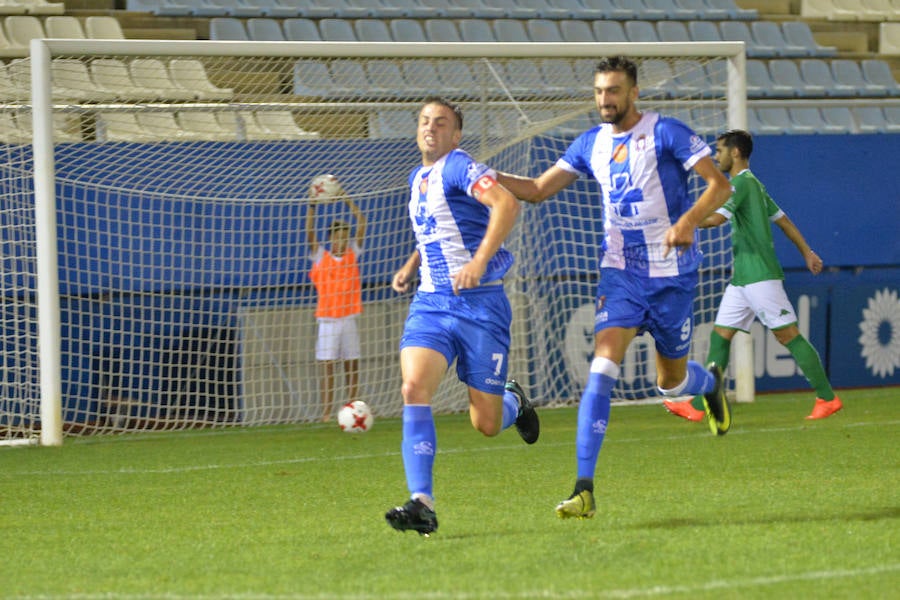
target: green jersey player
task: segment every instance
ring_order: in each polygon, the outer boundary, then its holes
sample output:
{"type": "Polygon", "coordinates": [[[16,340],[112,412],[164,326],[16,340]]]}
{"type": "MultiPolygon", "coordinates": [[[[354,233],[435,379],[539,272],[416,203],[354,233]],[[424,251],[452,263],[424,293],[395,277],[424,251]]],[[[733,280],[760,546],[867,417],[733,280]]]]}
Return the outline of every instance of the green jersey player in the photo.
{"type": "MultiPolygon", "coordinates": [[[[772,331],[776,339],[788,349],[818,395],[809,419],[822,419],[842,409],[842,403],[834,393],[817,352],[799,331],[794,310],[785,292],[783,284],[784,274],[774,250],[771,223],[776,223],[803,255],[807,268],[816,276],[822,271],[822,259],[811,249],[796,226],[771,198],[763,185],[748,168],[753,145],[751,134],[740,130],[729,130],[718,137],[716,159],[721,170],[730,176],[734,193],[724,205],[705,219],[701,226],[712,227],[730,221],[732,226],[733,274],[721,301],[710,338],[708,361],[713,361],[724,369],[729,360],[730,342],[737,331],[747,331],[755,318],[772,331]]],[[[674,414],[695,421],[703,420],[702,396],[690,402],[664,401],[665,407],[674,414]]]]}

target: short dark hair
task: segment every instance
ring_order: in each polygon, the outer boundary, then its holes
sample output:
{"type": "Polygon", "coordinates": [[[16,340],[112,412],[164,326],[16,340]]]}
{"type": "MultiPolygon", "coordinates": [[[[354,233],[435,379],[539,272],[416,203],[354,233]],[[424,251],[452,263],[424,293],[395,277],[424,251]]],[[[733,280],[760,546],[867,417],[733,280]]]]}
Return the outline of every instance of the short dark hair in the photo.
{"type": "Polygon", "coordinates": [[[624,72],[631,81],[632,85],[637,85],[638,81],[638,70],[636,64],[630,59],[624,56],[618,55],[617,56],[607,57],[600,60],[595,67],[595,73],[617,72],[624,72]]]}
{"type": "Polygon", "coordinates": [[[462,130],[463,126],[463,115],[461,107],[459,105],[444,97],[435,95],[433,96],[429,96],[423,101],[422,105],[423,107],[429,104],[439,104],[451,110],[455,115],[457,119],[459,129],[462,130]]]}
{"type": "Polygon", "coordinates": [[[752,136],[748,131],[737,129],[732,129],[720,134],[717,138],[717,142],[722,142],[726,148],[737,148],[743,158],[748,159],[752,153],[753,147],[753,141],[752,136]]]}

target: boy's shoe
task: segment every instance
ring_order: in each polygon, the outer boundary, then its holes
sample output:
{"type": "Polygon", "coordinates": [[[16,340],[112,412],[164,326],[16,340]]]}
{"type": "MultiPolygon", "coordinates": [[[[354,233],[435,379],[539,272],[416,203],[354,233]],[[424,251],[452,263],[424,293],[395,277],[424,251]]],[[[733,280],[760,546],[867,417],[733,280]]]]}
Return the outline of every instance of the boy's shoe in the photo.
{"type": "Polygon", "coordinates": [[[715,379],[715,386],[711,392],[704,394],[704,400],[705,412],[710,430],[715,435],[724,435],[730,429],[731,423],[731,415],[730,408],[725,391],[723,374],[719,366],[712,362],[706,367],[713,375],[715,379]]]}
{"type": "Polygon", "coordinates": [[[810,415],[806,417],[807,420],[822,419],[827,417],[841,410],[843,406],[841,401],[836,395],[833,400],[827,401],[820,398],[816,399],[814,407],[810,415]]]}
{"type": "Polygon", "coordinates": [[[693,422],[699,422],[703,420],[706,414],[704,411],[696,409],[692,406],[690,401],[683,401],[679,402],[667,400],[663,400],[663,407],[670,413],[693,422]]]}
{"type": "Polygon", "coordinates": [[[592,518],[596,511],[596,505],[592,491],[588,490],[584,490],[572,494],[568,499],[561,502],[556,506],[556,512],[559,518],[577,518],[579,519],[592,518]]]}
{"type": "Polygon", "coordinates": [[[521,438],[528,444],[534,444],[538,439],[540,431],[540,424],[538,416],[533,406],[527,398],[523,389],[516,380],[510,378],[505,385],[505,389],[515,394],[518,399],[519,410],[517,418],[515,422],[515,426],[521,438]]]}
{"type": "Polygon", "coordinates": [[[413,530],[418,532],[421,535],[427,536],[437,530],[438,524],[435,512],[417,499],[411,499],[403,505],[390,509],[385,515],[385,519],[390,526],[399,531],[413,530]]]}

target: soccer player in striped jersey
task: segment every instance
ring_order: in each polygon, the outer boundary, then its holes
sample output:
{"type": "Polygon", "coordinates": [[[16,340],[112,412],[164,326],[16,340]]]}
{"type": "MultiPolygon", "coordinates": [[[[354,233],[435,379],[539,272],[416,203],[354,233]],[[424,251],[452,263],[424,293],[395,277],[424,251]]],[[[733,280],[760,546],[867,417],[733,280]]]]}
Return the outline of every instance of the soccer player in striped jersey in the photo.
{"type": "Polygon", "coordinates": [[[360,272],[358,262],[362,249],[367,223],[366,217],[349,195],[341,190],[341,198],[347,205],[356,220],[356,232],[351,240],[351,224],[341,220],[331,221],[327,244],[320,244],[315,231],[317,200],[312,200],[307,213],[306,232],[312,264],[309,275],[318,295],[315,314],[317,321],[316,359],[318,366],[323,408],[322,420],[327,421],[331,419],[335,389],[335,368],[338,361],[342,361],[347,388],[347,401],[358,401],[360,342],[357,319],[363,310],[360,272]]]}
{"type": "Polygon", "coordinates": [[[648,331],[655,339],[658,391],[667,397],[704,394],[710,429],[721,435],[729,430],[731,418],[722,383],[722,372],[715,364],[706,368],[688,358],[693,326],[692,308],[701,256],[695,244],[696,227],[727,200],[732,188],[713,162],[710,147],[683,122],[651,112],[639,112],[636,106],[639,92],[635,62],[619,55],[601,60],[595,68],[593,92],[602,123],[577,137],[557,163],[535,179],[500,173],[497,180],[522,200],[541,203],[583,176],[593,176],[601,185],[604,216],[599,283],[596,298],[594,355],[578,412],[576,440],[576,481],[573,493],[555,507],[559,518],[590,518],[595,514],[594,483],[595,469],[609,419],[611,394],[629,343],[641,332],[648,331]],[[689,170],[695,171],[707,184],[695,203],[688,193],[689,170]]]}
{"type": "Polygon", "coordinates": [[[486,436],[494,436],[514,424],[525,443],[536,443],[539,435],[539,418],[521,388],[514,380],[507,381],[511,312],[502,279],[513,263],[513,255],[502,246],[520,212],[517,199],[496,181],[495,171],[479,163],[458,147],[462,134],[463,118],[461,108],[446,99],[435,97],[426,99],[418,115],[417,140],[423,163],[411,172],[409,210],[417,247],[393,278],[391,287],[400,294],[409,291],[418,274],[419,285],[411,303],[400,344],[403,407],[403,436],[401,448],[410,498],[404,505],[390,509],[384,517],[397,531],[413,530],[425,536],[436,530],[432,470],[437,447],[431,400],[450,365],[456,360],[458,378],[468,386],[470,420],[474,428],[486,436]]]}
{"type": "MultiPolygon", "coordinates": [[[[702,227],[715,227],[731,221],[733,261],[732,280],[724,292],[711,334],[708,358],[725,369],[729,360],[731,341],[737,331],[747,332],[755,318],[772,331],[776,339],[788,349],[817,394],[813,409],[806,419],[821,419],[827,417],[842,409],[842,401],[835,395],[817,352],[799,330],[795,311],[784,290],[784,274],[774,249],[771,223],[775,223],[793,243],[801,254],[809,271],[817,276],[823,269],[823,261],[810,247],[797,227],[772,199],[764,186],[749,169],[749,159],[753,149],[752,135],[745,131],[731,129],[718,137],[716,159],[722,171],[730,175],[734,193],[724,206],[704,220],[702,227]]],[[[701,420],[702,399],[696,398],[691,402],[663,402],[669,411],[688,420],[701,420]]]]}

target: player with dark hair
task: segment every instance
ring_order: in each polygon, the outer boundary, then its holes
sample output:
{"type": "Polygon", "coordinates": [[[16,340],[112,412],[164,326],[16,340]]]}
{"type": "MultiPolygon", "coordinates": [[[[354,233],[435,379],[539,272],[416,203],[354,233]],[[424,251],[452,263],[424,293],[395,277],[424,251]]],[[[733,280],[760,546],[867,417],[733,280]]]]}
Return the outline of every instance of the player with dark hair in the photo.
{"type": "Polygon", "coordinates": [[[696,228],[704,218],[723,204],[730,194],[729,182],[715,167],[709,146],[682,122],[653,112],[639,112],[635,104],[638,98],[637,66],[630,59],[618,56],[601,60],[596,67],[593,84],[594,98],[602,123],[579,136],[556,163],[535,179],[500,173],[497,180],[522,200],[541,203],[584,175],[593,177],[601,184],[604,213],[602,255],[596,305],[594,356],[579,407],[576,440],[577,477],[572,495],[555,507],[559,518],[590,518],[595,514],[594,473],[609,419],[611,394],[619,375],[619,366],[632,339],[648,330],[656,341],[657,386],[660,394],[671,397],[704,393],[709,424],[717,434],[727,433],[731,420],[718,365],[706,367],[688,359],[693,323],[693,301],[702,256],[695,244],[696,228]],[[692,169],[708,184],[695,203],[688,192],[688,177],[692,169]]]}
{"type": "Polygon", "coordinates": [[[420,283],[412,300],[400,344],[403,408],[403,438],[401,447],[410,499],[403,505],[390,509],[385,516],[388,523],[397,530],[414,530],[426,536],[437,529],[433,490],[433,464],[437,447],[431,400],[450,365],[456,360],[458,378],[468,386],[469,414],[472,426],[486,436],[494,436],[514,424],[526,444],[538,441],[539,419],[521,387],[507,376],[510,339],[511,309],[501,280],[513,263],[513,255],[501,245],[513,227],[519,211],[518,200],[496,181],[495,171],[479,163],[458,147],[462,134],[462,112],[457,105],[439,97],[426,98],[418,117],[416,138],[423,162],[410,175],[409,213],[416,239],[416,249],[392,279],[393,290],[407,293],[418,273],[420,283]]]}
{"type": "Polygon", "coordinates": [[[347,205],[356,220],[356,234],[351,241],[351,226],[347,221],[335,220],[330,223],[327,245],[320,244],[315,231],[317,200],[313,197],[307,213],[306,226],[307,241],[310,247],[310,258],[313,264],[309,274],[317,293],[317,301],[315,314],[317,321],[316,359],[318,364],[323,407],[322,421],[330,420],[333,410],[335,387],[335,368],[338,361],[342,361],[347,388],[347,402],[358,400],[360,343],[357,319],[363,310],[362,303],[361,280],[358,260],[361,253],[367,225],[366,217],[353,200],[341,188],[340,196],[347,205]]]}
{"type": "MultiPolygon", "coordinates": [[[[745,131],[732,129],[718,136],[716,159],[721,170],[730,176],[734,192],[726,204],[704,220],[700,227],[714,227],[730,221],[732,228],[733,276],[723,295],[710,337],[708,360],[713,361],[724,370],[729,362],[731,341],[738,330],[747,332],[754,319],[759,319],[789,351],[817,393],[815,404],[807,419],[822,419],[842,409],[842,402],[834,393],[817,352],[798,329],[796,314],[784,290],[784,274],[774,249],[771,223],[775,223],[800,252],[810,272],[817,276],[823,269],[823,261],[809,246],[797,227],[772,199],[764,186],[749,169],[749,161],[753,148],[752,135],[745,131]]],[[[691,402],[664,401],[665,407],[674,414],[693,421],[702,420],[702,398],[696,398],[691,402]]]]}

